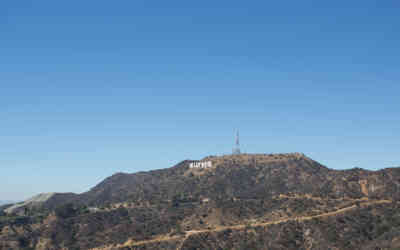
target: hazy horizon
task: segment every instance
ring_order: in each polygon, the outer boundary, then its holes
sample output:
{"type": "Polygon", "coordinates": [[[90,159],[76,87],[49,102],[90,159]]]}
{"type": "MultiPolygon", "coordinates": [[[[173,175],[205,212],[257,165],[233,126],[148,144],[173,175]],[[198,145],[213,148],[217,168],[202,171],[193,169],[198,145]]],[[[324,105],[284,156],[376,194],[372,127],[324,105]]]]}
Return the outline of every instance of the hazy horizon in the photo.
{"type": "Polygon", "coordinates": [[[198,2],[176,1],[125,1],[113,3],[106,1],[77,1],[59,2],[44,0],[40,1],[3,1],[0,6],[0,163],[2,174],[0,185],[0,200],[20,200],[45,192],[84,192],[115,172],[135,172],[169,167],[185,159],[199,159],[209,155],[230,154],[234,145],[234,131],[240,129],[242,151],[252,153],[276,153],[301,152],[327,166],[336,169],[359,167],[373,170],[400,165],[399,152],[400,103],[399,98],[400,18],[398,1],[272,2],[204,1],[198,2]]]}

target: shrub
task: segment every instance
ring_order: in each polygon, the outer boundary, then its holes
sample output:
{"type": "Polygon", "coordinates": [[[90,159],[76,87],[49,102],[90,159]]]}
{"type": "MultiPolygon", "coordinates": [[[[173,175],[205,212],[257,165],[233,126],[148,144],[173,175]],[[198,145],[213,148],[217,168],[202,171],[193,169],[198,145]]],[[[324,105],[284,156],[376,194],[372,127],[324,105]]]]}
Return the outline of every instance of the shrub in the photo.
{"type": "Polygon", "coordinates": [[[72,217],[77,215],[78,211],[74,206],[74,205],[70,203],[66,203],[68,204],[62,205],[60,206],[55,209],[55,213],[57,217],[64,218],[64,219],[67,218],[72,217]]]}

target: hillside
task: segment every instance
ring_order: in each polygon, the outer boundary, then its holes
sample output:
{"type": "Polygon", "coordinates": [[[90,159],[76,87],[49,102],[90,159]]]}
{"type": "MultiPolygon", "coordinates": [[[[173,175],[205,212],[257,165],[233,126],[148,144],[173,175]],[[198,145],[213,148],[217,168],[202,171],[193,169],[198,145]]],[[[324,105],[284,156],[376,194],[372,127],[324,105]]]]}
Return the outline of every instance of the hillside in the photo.
{"type": "Polygon", "coordinates": [[[400,173],[400,169],[388,169],[375,172],[357,169],[343,171],[331,170],[315,161],[299,153],[292,154],[264,155],[247,155],[215,157],[208,157],[201,160],[213,162],[213,167],[209,169],[189,169],[189,160],[181,162],[172,168],[132,174],[119,173],[108,178],[89,191],[77,197],[76,201],[90,205],[101,205],[109,202],[113,203],[129,201],[155,202],[172,199],[175,195],[195,199],[205,197],[213,199],[224,198],[261,198],[283,193],[295,193],[310,194],[314,196],[329,196],[335,198],[347,197],[351,198],[370,197],[393,198],[398,194],[397,190],[400,181],[397,177],[400,173]]]}
{"type": "Polygon", "coordinates": [[[299,153],[287,154],[246,154],[204,158],[199,162],[210,162],[211,168],[191,168],[192,160],[185,160],[170,168],[132,174],[118,173],[106,179],[84,194],[55,194],[47,196],[34,205],[23,206],[24,216],[13,215],[8,209],[8,214],[0,217],[0,249],[21,249],[25,248],[42,249],[88,249],[92,248],[103,249],[264,249],[365,249],[383,245],[391,247],[400,246],[400,236],[397,232],[400,227],[400,213],[398,200],[400,196],[400,168],[391,168],[378,171],[367,171],[362,169],[332,170],[299,153]]]}
{"type": "Polygon", "coordinates": [[[14,201],[10,201],[4,200],[5,201],[1,200],[0,201],[0,206],[3,205],[11,204],[16,203],[14,201]]]}

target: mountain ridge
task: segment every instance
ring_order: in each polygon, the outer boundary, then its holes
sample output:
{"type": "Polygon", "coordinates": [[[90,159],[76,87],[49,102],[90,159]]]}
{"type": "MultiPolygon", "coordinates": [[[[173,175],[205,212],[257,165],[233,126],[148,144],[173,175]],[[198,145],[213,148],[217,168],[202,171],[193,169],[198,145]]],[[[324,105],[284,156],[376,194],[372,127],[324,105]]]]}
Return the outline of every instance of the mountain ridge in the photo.
{"type": "Polygon", "coordinates": [[[348,243],[348,237],[340,232],[349,231],[356,242],[367,241],[370,246],[378,244],[394,244],[399,236],[391,229],[400,227],[399,199],[400,195],[400,168],[390,168],[374,171],[360,169],[338,170],[331,169],[300,153],[284,154],[247,154],[220,156],[207,156],[200,160],[184,160],[169,168],[133,173],[118,173],[106,178],[83,194],[54,194],[42,203],[40,207],[28,207],[26,217],[14,217],[8,214],[0,225],[0,245],[0,249],[22,245],[17,239],[24,238],[23,243],[35,249],[53,249],[70,248],[87,249],[104,247],[108,249],[192,249],[207,244],[202,249],[240,249],[245,248],[304,249],[311,240],[326,248],[359,249],[360,245],[348,243]],[[191,167],[192,162],[213,162],[202,167],[191,167]],[[230,237],[238,237],[248,245],[242,245],[230,237]],[[361,228],[369,228],[365,233],[361,228]],[[162,238],[172,240],[158,241],[162,238]],[[357,218],[357,223],[351,218],[357,218]]]}
{"type": "MultiPolygon", "coordinates": [[[[203,175],[207,178],[213,179],[215,184],[222,180],[217,178],[211,173],[220,174],[224,171],[238,170],[242,172],[251,169],[255,169],[258,171],[262,168],[269,168],[275,171],[303,171],[302,179],[295,176],[277,176],[280,178],[272,178],[272,181],[279,182],[281,177],[286,183],[297,183],[302,180],[303,185],[307,186],[305,173],[314,179],[328,178],[324,184],[327,189],[331,180],[331,172],[339,176],[336,181],[340,182],[342,186],[346,186],[345,181],[354,182],[356,177],[350,177],[357,174],[365,178],[369,176],[394,171],[398,171],[399,168],[393,167],[376,170],[368,170],[360,168],[356,168],[341,170],[331,169],[315,161],[301,153],[287,153],[285,154],[249,154],[214,156],[209,156],[205,157],[200,160],[194,160],[186,159],[169,168],[159,169],[129,173],[118,172],[106,178],[89,190],[81,194],[69,193],[55,193],[57,195],[42,204],[46,207],[53,209],[58,206],[68,202],[84,204],[90,206],[94,206],[103,205],[108,202],[114,203],[143,198],[133,194],[138,187],[144,187],[146,192],[153,192],[152,186],[158,185],[165,188],[165,185],[174,186],[178,183],[187,182],[193,174],[197,176],[203,175]],[[214,166],[210,169],[190,170],[189,167],[190,162],[212,161],[214,166]],[[155,179],[168,176],[175,177],[166,183],[155,179]]],[[[353,192],[353,196],[359,197],[367,194],[372,195],[376,192],[369,192],[367,187],[368,181],[364,185],[361,179],[360,188],[360,192],[353,192]]],[[[336,186],[337,195],[350,195],[342,188],[336,186]]],[[[283,184],[281,192],[293,191],[297,188],[292,184],[288,191],[283,184]]],[[[169,201],[174,194],[168,193],[164,198],[169,201]]],[[[313,188],[308,185],[304,192],[312,192],[313,188]]],[[[376,190],[372,181],[369,190],[376,190]]],[[[192,188],[199,183],[189,183],[192,188]]],[[[176,186],[175,189],[185,190],[176,186]]],[[[321,185],[317,190],[324,188],[321,185]]],[[[397,183],[395,187],[400,187],[397,183]]]]}

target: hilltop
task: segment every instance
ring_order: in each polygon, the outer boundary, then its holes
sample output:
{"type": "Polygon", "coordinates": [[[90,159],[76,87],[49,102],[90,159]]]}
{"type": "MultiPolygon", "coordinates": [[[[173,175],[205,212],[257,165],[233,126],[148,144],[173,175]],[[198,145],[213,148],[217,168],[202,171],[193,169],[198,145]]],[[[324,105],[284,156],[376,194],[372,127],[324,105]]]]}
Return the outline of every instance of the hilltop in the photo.
{"type": "Polygon", "coordinates": [[[212,162],[204,168],[191,168],[192,160],[185,160],[170,168],[130,174],[118,173],[107,178],[87,192],[80,194],[56,194],[41,196],[24,204],[26,216],[13,216],[11,212],[0,220],[0,249],[30,247],[36,249],[54,249],[69,248],[88,249],[92,248],[103,249],[258,249],[286,249],[319,248],[360,249],[360,243],[365,241],[365,249],[382,244],[398,246],[400,222],[400,213],[398,201],[400,196],[400,168],[390,168],[377,171],[369,171],[361,169],[339,170],[330,169],[300,153],[284,154],[246,154],[223,156],[208,156],[197,162],[212,162]]]}
{"type": "MultiPolygon", "coordinates": [[[[400,172],[395,168],[376,171],[369,171],[361,169],[341,170],[333,170],[328,168],[300,153],[290,153],[288,154],[247,154],[206,157],[199,161],[212,161],[212,167],[208,169],[190,169],[189,165],[192,160],[185,160],[170,168],[130,174],[118,173],[106,179],[87,192],[80,195],[71,196],[64,200],[92,206],[97,206],[106,204],[130,201],[135,202],[154,202],[172,199],[176,195],[198,199],[204,196],[212,199],[223,198],[259,198],[284,193],[297,193],[310,194],[314,196],[329,196],[335,198],[350,197],[348,198],[372,197],[397,198],[398,194],[397,189],[399,180],[395,178],[400,172]]],[[[53,202],[52,207],[58,204],[53,202]]]]}

